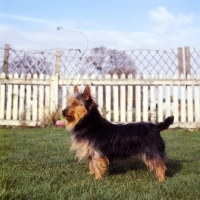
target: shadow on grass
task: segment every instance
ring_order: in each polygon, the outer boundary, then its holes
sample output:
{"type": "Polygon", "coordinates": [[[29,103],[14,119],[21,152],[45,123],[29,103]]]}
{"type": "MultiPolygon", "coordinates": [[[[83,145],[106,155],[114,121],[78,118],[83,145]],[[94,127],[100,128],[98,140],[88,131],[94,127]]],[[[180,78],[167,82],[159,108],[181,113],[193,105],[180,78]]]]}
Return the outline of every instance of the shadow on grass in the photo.
{"type": "Polygon", "coordinates": [[[139,159],[138,158],[134,158],[134,159],[123,160],[119,161],[114,161],[109,167],[109,175],[120,174],[126,173],[126,172],[134,170],[146,170],[147,168],[143,162],[139,159]]]}
{"type": "Polygon", "coordinates": [[[168,159],[166,163],[167,170],[166,172],[166,176],[168,177],[172,177],[181,170],[182,166],[182,162],[181,160],[173,159],[168,159]]]}
{"type": "MultiPolygon", "coordinates": [[[[116,161],[111,164],[109,168],[108,174],[110,175],[121,174],[125,173],[129,171],[135,170],[149,170],[143,162],[142,160],[135,158],[134,159],[130,159],[123,161],[116,161]]],[[[166,163],[167,170],[166,172],[166,176],[168,177],[172,177],[181,170],[182,166],[182,165],[180,160],[172,159],[168,159],[166,163]]]]}

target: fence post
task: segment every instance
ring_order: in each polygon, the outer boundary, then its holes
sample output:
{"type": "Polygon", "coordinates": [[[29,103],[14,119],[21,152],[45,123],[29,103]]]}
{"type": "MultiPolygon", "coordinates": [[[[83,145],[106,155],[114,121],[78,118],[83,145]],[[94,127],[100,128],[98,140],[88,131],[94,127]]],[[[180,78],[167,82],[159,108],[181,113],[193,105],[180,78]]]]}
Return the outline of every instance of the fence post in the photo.
{"type": "Polygon", "coordinates": [[[62,51],[60,50],[56,50],[56,57],[55,70],[55,74],[58,74],[59,76],[60,72],[61,60],[61,55],[62,51]]]}
{"type": "Polygon", "coordinates": [[[2,72],[6,73],[5,74],[5,77],[7,77],[8,69],[8,65],[9,53],[10,45],[9,44],[5,44],[4,53],[4,57],[3,68],[2,72]]]}
{"type": "Polygon", "coordinates": [[[190,64],[190,48],[189,47],[185,47],[185,56],[186,70],[186,78],[188,74],[190,74],[191,65],[190,64]]]}
{"type": "Polygon", "coordinates": [[[182,47],[179,47],[178,50],[178,62],[179,74],[179,78],[181,74],[184,74],[183,63],[183,51],[182,47]]]}

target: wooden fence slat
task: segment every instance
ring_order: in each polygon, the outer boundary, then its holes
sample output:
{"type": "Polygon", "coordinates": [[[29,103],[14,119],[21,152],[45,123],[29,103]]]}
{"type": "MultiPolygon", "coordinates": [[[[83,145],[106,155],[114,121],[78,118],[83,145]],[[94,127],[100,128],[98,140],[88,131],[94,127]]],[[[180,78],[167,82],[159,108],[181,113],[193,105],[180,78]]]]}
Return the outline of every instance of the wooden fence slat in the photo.
{"type": "MultiPolygon", "coordinates": [[[[173,108],[174,122],[178,122],[179,120],[179,112],[178,97],[178,85],[173,85],[173,108]]],[[[177,75],[173,75],[175,76],[172,78],[176,79],[177,77],[177,75]]]]}
{"type": "MultiPolygon", "coordinates": [[[[8,86],[8,91],[6,97],[7,95],[7,99],[6,114],[6,119],[9,120],[11,119],[11,114],[12,100],[12,96],[13,98],[12,94],[13,96],[12,89],[12,84],[8,84],[7,88],[8,86]]],[[[9,79],[12,79],[13,77],[13,75],[11,74],[9,74],[9,79]]]]}
{"type": "MultiPolygon", "coordinates": [[[[41,123],[43,121],[44,113],[44,87],[46,86],[40,85],[39,86],[39,108],[38,113],[39,117],[38,115],[38,119],[41,123]]],[[[39,77],[40,80],[43,80],[44,79],[44,75],[42,74],[40,74],[39,77]]]]}
{"type": "MultiPolygon", "coordinates": [[[[194,103],[195,117],[195,121],[196,123],[200,123],[200,84],[198,85],[197,83],[194,87],[194,103]]],[[[199,80],[199,76],[197,75],[195,76],[196,80],[199,80]]],[[[198,81],[197,82],[198,84],[198,81]]]]}
{"type": "MultiPolygon", "coordinates": [[[[163,85],[159,85],[158,88],[158,122],[162,122],[163,120],[163,85]]],[[[162,75],[160,73],[159,78],[160,79],[162,79],[162,75]]]]}
{"type": "MultiPolygon", "coordinates": [[[[147,123],[148,119],[148,86],[147,85],[143,85],[143,107],[142,112],[143,110],[142,114],[143,112],[143,121],[146,121],[147,123]]],[[[147,79],[147,75],[145,75],[144,74],[143,79],[147,79]]]]}
{"type": "MultiPolygon", "coordinates": [[[[44,90],[45,98],[44,96],[45,100],[44,114],[44,118],[42,118],[46,121],[51,120],[49,119],[50,113],[50,85],[46,85],[45,88],[45,92],[44,90]]],[[[48,81],[50,81],[50,77],[48,74],[46,77],[47,82],[48,81]]]]}
{"type": "MultiPolygon", "coordinates": [[[[136,122],[140,122],[141,120],[141,85],[136,85],[136,105],[135,112],[136,118],[136,122]]],[[[136,77],[136,80],[140,79],[140,77],[138,74],[136,77]]]]}
{"type": "MultiPolygon", "coordinates": [[[[186,91],[186,85],[184,84],[183,83],[180,87],[181,97],[180,102],[181,100],[181,121],[182,123],[186,122],[186,93],[185,95],[186,91]]],[[[184,80],[184,76],[185,75],[181,74],[181,80],[184,80]]]]}
{"type": "Polygon", "coordinates": [[[68,88],[68,95],[74,94],[73,93],[74,89],[74,85],[69,85],[68,88]]]}
{"type": "MultiPolygon", "coordinates": [[[[118,91],[118,87],[119,86],[115,85],[113,87],[113,96],[114,102],[113,100],[114,115],[114,122],[118,122],[119,120],[119,100],[118,91]]],[[[113,76],[114,81],[115,80],[119,78],[118,77],[115,73],[113,76]]]]}
{"type": "MultiPolygon", "coordinates": [[[[151,120],[152,123],[156,123],[156,100],[155,102],[156,98],[155,91],[155,87],[154,85],[150,85],[150,106],[151,120]]],[[[155,79],[154,75],[152,75],[151,78],[154,79],[155,79]]]]}
{"type": "MultiPolygon", "coordinates": [[[[120,88],[120,100],[119,98],[120,102],[120,122],[125,122],[126,120],[126,102],[125,91],[125,87],[126,86],[122,85],[118,88],[120,88]]],[[[121,79],[125,79],[125,74],[122,74],[120,78],[121,79]]]]}
{"type": "MultiPolygon", "coordinates": [[[[77,79],[77,81],[80,76],[80,74],[79,74],[74,78],[73,74],[72,76],[71,74],[68,78],[68,80],[71,80],[69,84],[67,84],[68,86],[68,95],[69,95],[73,94],[74,90],[74,86],[76,85],[79,86],[79,85],[74,83],[74,79],[77,79]]],[[[80,93],[81,91],[79,87],[80,93]]]]}
{"type": "MultiPolygon", "coordinates": [[[[167,84],[166,87],[166,92],[165,107],[165,118],[168,118],[166,117],[171,116],[171,104],[170,89],[170,85],[167,84]]],[[[166,78],[169,79],[169,75],[167,75],[166,78]]]]}
{"type": "MultiPolygon", "coordinates": [[[[18,118],[18,85],[16,84],[14,84],[13,88],[13,92],[12,96],[13,100],[13,109],[12,113],[13,117],[13,120],[17,120],[18,118]]],[[[18,78],[18,74],[16,72],[14,75],[14,78],[18,78]]]]}
{"type": "MultiPolygon", "coordinates": [[[[37,119],[38,113],[37,115],[38,109],[37,103],[38,101],[38,96],[37,85],[33,85],[32,88],[33,86],[32,92],[33,90],[32,97],[32,119],[33,121],[37,121],[37,119]]],[[[35,75],[34,73],[33,78],[36,82],[38,78],[36,73],[35,75]]]]}
{"type": "Polygon", "coordinates": [[[62,88],[62,99],[61,97],[62,103],[62,108],[66,108],[67,102],[67,96],[66,85],[63,85],[62,88]]]}
{"type": "MultiPolygon", "coordinates": [[[[61,91],[62,95],[59,94],[59,96],[61,99],[61,109],[62,109],[66,108],[67,104],[67,86],[64,84],[59,87],[61,87],[61,91]]],[[[63,75],[61,78],[61,80],[65,80],[66,79],[66,75],[63,75]]]]}
{"type": "MultiPolygon", "coordinates": [[[[25,120],[25,116],[26,118],[25,113],[25,86],[24,84],[20,84],[20,88],[19,101],[19,119],[20,121],[25,120]]],[[[25,78],[24,74],[21,74],[20,78],[18,79],[24,80],[25,78]]]]}
{"type": "MultiPolygon", "coordinates": [[[[192,89],[192,85],[188,85],[187,88],[187,110],[188,122],[193,122],[193,100],[192,89]]],[[[189,73],[187,76],[187,79],[191,79],[191,75],[189,73]]]]}
{"type": "MultiPolygon", "coordinates": [[[[106,119],[110,121],[111,119],[111,86],[104,86],[106,87],[105,92],[105,96],[106,104],[105,102],[106,110],[105,108],[106,115],[106,119]]],[[[106,79],[111,79],[111,75],[109,74],[107,74],[106,77],[106,79]]]]}
{"type": "MultiPolygon", "coordinates": [[[[128,85],[127,101],[127,122],[132,122],[133,120],[133,87],[132,85],[128,85]]],[[[133,79],[133,75],[131,74],[129,74],[128,77],[128,79],[131,79],[129,80],[133,79]]]]}
{"type": "MultiPolygon", "coordinates": [[[[103,95],[103,85],[101,84],[97,87],[98,89],[97,88],[98,94],[98,103],[101,114],[102,114],[102,113],[105,108],[104,109],[103,95]]],[[[98,79],[99,78],[100,81],[102,79],[102,75],[99,75],[98,79]]]]}
{"type": "Polygon", "coordinates": [[[58,105],[58,74],[54,74],[56,75],[52,75],[50,81],[50,112],[54,112],[57,109],[58,105]]]}
{"type": "MultiPolygon", "coordinates": [[[[90,87],[92,96],[95,100],[97,99],[96,88],[96,86],[95,85],[91,85],[90,87]]],[[[92,81],[96,79],[96,77],[94,73],[93,75],[92,73],[91,78],[92,81]]]]}
{"type": "MultiPolygon", "coordinates": [[[[6,95],[6,85],[2,83],[0,85],[0,111],[1,109],[0,116],[0,120],[3,119],[4,119],[5,105],[5,101],[6,97],[5,99],[6,95]]],[[[4,77],[5,79],[5,73],[2,73],[0,77],[3,79],[4,77]]]]}
{"type": "MultiPolygon", "coordinates": [[[[26,99],[26,106],[25,110],[26,114],[26,120],[31,120],[31,113],[32,115],[31,110],[31,106],[32,102],[31,97],[31,85],[26,85],[26,91],[25,89],[26,95],[25,93],[26,99]]],[[[31,76],[31,74],[28,74],[27,77],[27,79],[32,79],[31,76]]]]}

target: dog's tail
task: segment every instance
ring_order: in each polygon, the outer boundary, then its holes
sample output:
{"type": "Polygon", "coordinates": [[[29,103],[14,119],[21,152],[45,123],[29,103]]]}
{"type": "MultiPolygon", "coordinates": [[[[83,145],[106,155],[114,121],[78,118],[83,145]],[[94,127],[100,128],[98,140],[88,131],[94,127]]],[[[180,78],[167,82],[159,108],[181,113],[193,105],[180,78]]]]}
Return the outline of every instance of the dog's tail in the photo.
{"type": "Polygon", "coordinates": [[[166,118],[164,122],[162,122],[157,125],[160,131],[162,131],[166,129],[172,124],[174,120],[174,116],[169,116],[171,117],[166,118]]]}

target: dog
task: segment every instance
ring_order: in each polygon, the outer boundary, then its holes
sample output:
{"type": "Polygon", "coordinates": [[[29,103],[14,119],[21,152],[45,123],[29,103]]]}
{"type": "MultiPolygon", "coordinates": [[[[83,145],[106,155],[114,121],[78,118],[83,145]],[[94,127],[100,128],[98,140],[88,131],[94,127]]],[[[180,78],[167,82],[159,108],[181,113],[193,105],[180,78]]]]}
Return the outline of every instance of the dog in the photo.
{"type": "Polygon", "coordinates": [[[89,161],[89,174],[94,174],[97,180],[102,178],[111,162],[117,159],[125,159],[134,156],[140,157],[151,171],[155,171],[157,177],[159,182],[163,182],[165,179],[165,174],[166,170],[165,161],[166,156],[165,149],[165,144],[160,134],[160,132],[168,128],[173,123],[174,117],[172,116],[165,119],[165,121],[156,125],[151,123],[144,122],[123,124],[113,124],[102,117],[98,109],[98,106],[90,94],[90,89],[88,85],[86,85],[83,93],[80,93],[78,87],[74,85],[74,94],[68,98],[67,107],[62,112],[62,113],[66,120],[66,127],[72,134],[71,138],[72,140],[71,150],[76,150],[76,156],[79,160],[86,159],[89,161]]]}

